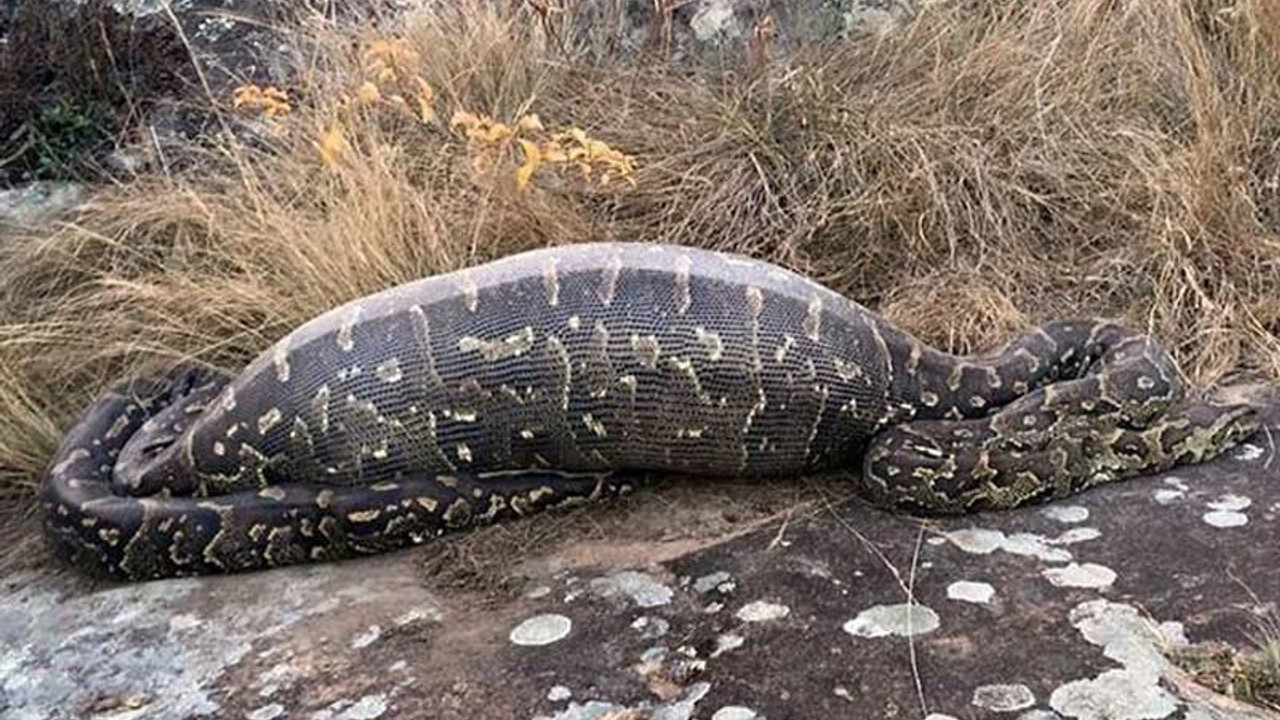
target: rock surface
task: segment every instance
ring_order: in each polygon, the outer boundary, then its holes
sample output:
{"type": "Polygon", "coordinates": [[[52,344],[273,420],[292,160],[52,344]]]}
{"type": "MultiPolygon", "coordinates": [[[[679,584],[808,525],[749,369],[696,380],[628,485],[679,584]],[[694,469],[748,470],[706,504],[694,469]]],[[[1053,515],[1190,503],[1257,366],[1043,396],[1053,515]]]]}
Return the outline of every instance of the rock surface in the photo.
{"type": "Polygon", "coordinates": [[[82,186],[74,183],[34,182],[12,188],[0,190],[0,232],[10,226],[25,227],[37,225],[74,207],[81,199],[83,192],[82,186]]]}
{"type": "MultiPolygon", "coordinates": [[[[1262,434],[1214,464],[1117,484],[1048,506],[929,522],[879,512],[860,503],[799,502],[756,522],[727,511],[723,491],[703,489],[673,498],[660,486],[625,501],[653,511],[659,522],[624,539],[598,533],[539,543],[504,557],[514,589],[495,593],[452,587],[422,566],[449,546],[442,542],[387,556],[231,577],[187,579],[121,586],[94,585],[53,565],[7,579],[0,594],[0,716],[21,720],[223,717],[334,720],[429,717],[585,720],[608,717],[697,718],[1017,718],[1025,719],[1260,718],[1269,716],[1203,690],[1169,664],[1161,649],[1215,639],[1243,647],[1280,596],[1274,557],[1280,538],[1280,461],[1270,440],[1279,428],[1274,417],[1262,434]],[[671,529],[701,527],[693,540],[671,529]]],[[[582,511],[595,522],[621,512],[615,504],[582,511]]],[[[496,543],[510,528],[480,530],[472,539],[496,543]]],[[[559,520],[546,515],[524,521],[530,529],[559,520]]],[[[752,486],[738,486],[736,503],[751,501],[752,486]]]]}

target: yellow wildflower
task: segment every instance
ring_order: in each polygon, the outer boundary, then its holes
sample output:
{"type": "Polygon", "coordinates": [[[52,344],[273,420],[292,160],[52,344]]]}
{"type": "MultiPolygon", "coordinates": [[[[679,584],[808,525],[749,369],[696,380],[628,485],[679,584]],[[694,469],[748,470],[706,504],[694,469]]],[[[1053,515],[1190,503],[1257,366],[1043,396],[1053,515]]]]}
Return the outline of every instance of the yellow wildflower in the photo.
{"type": "Polygon", "coordinates": [[[470,112],[458,110],[453,115],[450,121],[450,128],[456,128],[461,127],[465,130],[470,130],[479,126],[482,122],[479,116],[470,112]]]}
{"type": "Polygon", "coordinates": [[[233,91],[233,107],[255,109],[260,110],[270,118],[290,112],[292,108],[288,101],[288,97],[285,91],[272,87],[263,88],[255,84],[237,86],[233,91]]]}
{"type": "Polygon", "coordinates": [[[537,144],[525,139],[520,139],[519,142],[524,155],[524,161],[516,171],[517,188],[522,191],[526,189],[534,173],[542,163],[542,154],[537,144]]]}
{"type": "Polygon", "coordinates": [[[541,131],[545,129],[538,114],[525,114],[517,123],[517,128],[521,131],[541,131]]]}
{"type": "Polygon", "coordinates": [[[346,139],[342,125],[338,122],[334,122],[330,127],[323,131],[318,146],[322,161],[326,166],[331,168],[336,166],[350,150],[350,145],[346,139]]]}
{"type": "Polygon", "coordinates": [[[368,105],[377,102],[381,97],[381,93],[376,84],[365,80],[358,89],[356,95],[358,101],[362,104],[368,105]]]}
{"type": "Polygon", "coordinates": [[[418,88],[418,117],[422,118],[422,122],[436,122],[436,112],[432,105],[435,100],[435,92],[428,83],[419,76],[415,75],[413,79],[418,88]]]}

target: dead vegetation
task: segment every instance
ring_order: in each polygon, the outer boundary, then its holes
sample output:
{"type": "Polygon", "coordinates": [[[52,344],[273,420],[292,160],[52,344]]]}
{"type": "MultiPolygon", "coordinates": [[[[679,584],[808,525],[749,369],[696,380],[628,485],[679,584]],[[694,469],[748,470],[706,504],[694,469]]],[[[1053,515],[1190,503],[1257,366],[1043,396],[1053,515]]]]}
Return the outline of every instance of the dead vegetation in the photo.
{"type": "Polygon", "coordinates": [[[178,92],[189,81],[190,67],[184,62],[186,54],[172,29],[155,17],[130,19],[115,12],[108,0],[84,0],[73,3],[50,3],[39,0],[11,0],[0,12],[0,113],[0,184],[28,179],[79,179],[106,176],[102,165],[103,155],[147,113],[155,97],[178,92]]]}
{"type": "Polygon", "coordinates": [[[1280,621],[1273,610],[1254,619],[1255,630],[1249,634],[1248,647],[1240,648],[1221,642],[1201,643],[1173,649],[1168,654],[1171,661],[1197,684],[1233,700],[1280,712],[1280,621]]]}
{"type": "Polygon", "coordinates": [[[1192,380],[1206,384],[1239,367],[1280,371],[1280,124],[1280,6],[1268,0],[1014,0],[934,3],[896,32],[782,55],[757,47],[736,65],[696,69],[646,59],[610,60],[596,48],[578,47],[529,10],[472,0],[444,5],[394,25],[335,26],[319,17],[297,31],[307,49],[297,84],[272,97],[289,107],[269,114],[218,96],[222,127],[130,184],[105,188],[66,225],[0,234],[0,492],[28,499],[61,429],[113,377],[146,364],[186,357],[237,367],[293,326],[338,303],[403,281],[537,246],[601,239],[675,242],[740,251],[798,268],[957,352],[990,346],[1027,323],[1069,314],[1103,314],[1152,331],[1169,344],[1192,380]],[[549,133],[576,130],[634,159],[631,182],[602,183],[578,173],[538,170],[524,186],[517,174],[529,156],[516,137],[497,138],[499,153],[481,163],[464,128],[450,122],[460,111],[513,126],[535,114],[549,133]],[[403,63],[428,86],[431,113],[422,112],[423,89],[368,92],[369,52],[381,42],[410,51],[403,63]]]}

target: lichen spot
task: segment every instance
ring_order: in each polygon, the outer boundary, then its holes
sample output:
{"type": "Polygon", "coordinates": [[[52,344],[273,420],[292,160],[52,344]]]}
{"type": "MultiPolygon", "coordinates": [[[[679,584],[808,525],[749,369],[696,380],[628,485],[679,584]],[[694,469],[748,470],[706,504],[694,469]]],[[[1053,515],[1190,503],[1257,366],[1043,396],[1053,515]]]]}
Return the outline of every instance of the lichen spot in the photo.
{"type": "Polygon", "coordinates": [[[456,447],[456,453],[458,458],[464,462],[471,462],[473,458],[472,452],[468,445],[464,443],[459,443],[456,447]]]}
{"type": "Polygon", "coordinates": [[[376,366],[375,371],[375,375],[384,382],[389,383],[394,383],[398,382],[404,377],[398,359],[391,358],[376,366]]]}
{"type": "Polygon", "coordinates": [[[736,613],[736,617],[744,622],[762,622],[786,618],[790,613],[790,608],[786,605],[757,600],[745,605],[736,613]]]}
{"type": "Polygon", "coordinates": [[[709,331],[702,327],[696,327],[694,331],[697,341],[705,347],[707,351],[709,360],[714,362],[720,360],[723,355],[723,342],[720,335],[714,331],[709,331]]]}
{"type": "Polygon", "coordinates": [[[282,417],[281,411],[277,408],[272,408],[258,418],[257,424],[259,435],[265,435],[268,431],[279,423],[282,417]]]}
{"type": "Polygon", "coordinates": [[[288,382],[291,373],[291,369],[289,359],[289,350],[287,344],[282,341],[274,345],[273,354],[273,363],[278,381],[282,383],[288,382]]]}
{"type": "Polygon", "coordinates": [[[1078,588],[1102,588],[1111,586],[1117,578],[1117,574],[1108,567],[1093,563],[1084,563],[1080,564],[1073,562],[1065,566],[1045,569],[1040,573],[1052,584],[1059,587],[1078,588]]]}
{"type": "Polygon", "coordinates": [[[821,317],[823,306],[822,300],[817,294],[813,294],[810,298],[804,323],[804,328],[807,335],[810,339],[816,342],[820,339],[821,323],[821,317]]]}
{"type": "Polygon", "coordinates": [[[1020,684],[996,684],[982,686],[975,688],[971,700],[973,706],[999,713],[1009,713],[1029,708],[1036,704],[1036,699],[1032,691],[1027,686],[1020,684]]]}
{"type": "Polygon", "coordinates": [[[989,604],[995,596],[995,588],[986,582],[964,581],[958,581],[950,584],[946,590],[948,599],[963,602],[977,604],[989,604]]]}
{"type": "Polygon", "coordinates": [[[639,361],[649,369],[655,369],[661,353],[661,346],[655,335],[643,335],[633,334],[630,339],[632,349],[639,361]]]}
{"type": "Polygon", "coordinates": [[[869,608],[844,624],[842,630],[855,637],[868,638],[878,638],[891,636],[910,637],[931,632],[940,626],[940,618],[934,610],[923,605],[903,603],[892,605],[880,605],[869,608]]]}
{"type": "Polygon", "coordinates": [[[569,618],[558,614],[545,614],[529,618],[519,624],[509,632],[509,639],[511,643],[518,646],[531,647],[544,646],[560,641],[568,635],[573,627],[569,618]]]}
{"type": "Polygon", "coordinates": [[[353,350],[355,344],[353,335],[354,327],[358,320],[360,313],[360,309],[357,305],[344,317],[338,329],[335,340],[336,344],[342,351],[347,352],[353,350]]]}
{"type": "Polygon", "coordinates": [[[560,284],[557,267],[559,262],[559,258],[551,258],[543,268],[542,275],[542,281],[545,294],[549,306],[555,307],[559,304],[560,284]]]}

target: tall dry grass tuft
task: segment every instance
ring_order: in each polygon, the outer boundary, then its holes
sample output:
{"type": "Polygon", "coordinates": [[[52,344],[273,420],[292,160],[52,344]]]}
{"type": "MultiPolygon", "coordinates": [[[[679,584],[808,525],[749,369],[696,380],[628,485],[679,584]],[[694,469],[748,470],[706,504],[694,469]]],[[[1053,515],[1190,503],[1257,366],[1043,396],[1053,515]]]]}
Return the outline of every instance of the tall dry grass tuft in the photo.
{"type": "Polygon", "coordinates": [[[935,3],[895,33],[804,50],[788,59],[703,69],[618,59],[549,38],[537,16],[481,0],[469,0],[418,13],[399,23],[338,28],[320,18],[297,31],[311,47],[288,96],[291,111],[269,119],[224,97],[226,126],[240,137],[212,136],[133,184],[104,189],[67,224],[0,239],[0,486],[30,489],[60,429],[112,377],[180,356],[235,368],[293,326],[340,302],[406,280],[536,246],[601,239],[679,242],[745,252],[802,270],[893,317],[931,341],[962,352],[989,346],[1029,323],[1072,313],[1120,317],[1168,342],[1191,379],[1207,383],[1242,365],[1280,374],[1280,84],[1280,7],[1270,0],[1013,0],[935,3]],[[486,157],[449,121],[457,111],[490,115],[509,126],[535,112],[551,132],[577,128],[637,158],[633,183],[587,180],[571,170],[540,169],[524,191],[514,179],[522,148],[517,138],[498,139],[486,157]],[[371,48],[399,48],[391,76],[369,67],[371,48]]]}

